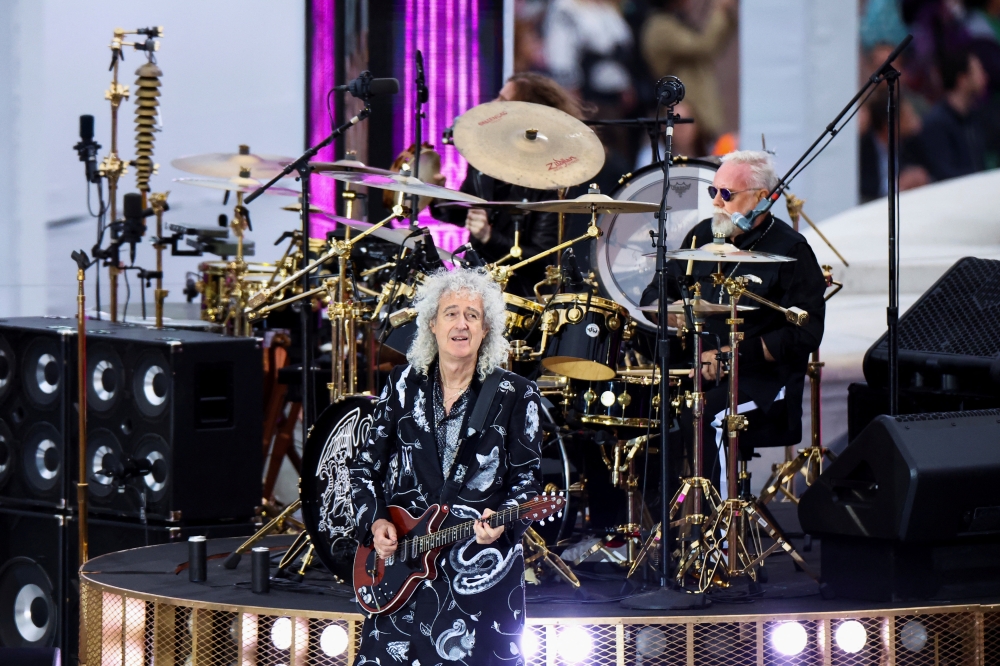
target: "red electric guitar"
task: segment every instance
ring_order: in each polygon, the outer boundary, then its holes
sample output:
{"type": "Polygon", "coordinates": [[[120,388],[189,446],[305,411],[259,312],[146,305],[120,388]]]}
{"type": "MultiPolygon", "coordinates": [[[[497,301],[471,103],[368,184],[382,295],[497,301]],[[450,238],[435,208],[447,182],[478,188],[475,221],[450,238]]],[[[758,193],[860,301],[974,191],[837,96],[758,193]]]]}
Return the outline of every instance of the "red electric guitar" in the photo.
{"type": "MultiPolygon", "coordinates": [[[[388,506],[391,521],[397,529],[397,550],[386,559],[379,558],[373,547],[358,545],[353,569],[354,585],[359,604],[371,614],[391,613],[404,606],[422,580],[435,579],[437,575],[437,558],[442,549],[458,541],[474,535],[474,519],[443,530],[439,529],[449,513],[449,507],[434,504],[416,519],[404,508],[392,505],[388,506]]],[[[518,520],[528,519],[542,521],[560,514],[566,498],[552,494],[544,494],[524,504],[494,513],[487,519],[490,526],[494,528],[518,520]]]]}

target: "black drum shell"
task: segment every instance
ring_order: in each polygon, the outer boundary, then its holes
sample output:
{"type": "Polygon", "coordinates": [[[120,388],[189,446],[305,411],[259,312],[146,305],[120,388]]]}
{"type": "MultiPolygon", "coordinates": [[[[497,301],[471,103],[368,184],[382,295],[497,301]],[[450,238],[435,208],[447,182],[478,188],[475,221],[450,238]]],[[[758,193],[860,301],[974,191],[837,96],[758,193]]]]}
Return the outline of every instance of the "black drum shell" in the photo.
{"type": "Polygon", "coordinates": [[[541,363],[549,371],[576,379],[593,381],[610,379],[615,376],[622,344],[630,327],[630,320],[626,310],[612,301],[587,294],[560,294],[547,306],[549,311],[545,316],[557,316],[559,323],[555,331],[549,335],[541,363]]]}

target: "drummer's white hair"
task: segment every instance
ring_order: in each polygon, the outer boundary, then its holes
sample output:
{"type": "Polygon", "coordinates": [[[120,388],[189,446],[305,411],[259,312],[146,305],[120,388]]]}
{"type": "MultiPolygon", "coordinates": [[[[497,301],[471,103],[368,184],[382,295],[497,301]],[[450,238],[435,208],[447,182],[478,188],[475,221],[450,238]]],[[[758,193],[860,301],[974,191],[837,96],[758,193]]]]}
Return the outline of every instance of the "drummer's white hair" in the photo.
{"type": "Polygon", "coordinates": [[[417,290],[414,306],[417,311],[417,334],[407,353],[408,363],[425,375],[438,354],[437,340],[430,329],[430,323],[436,318],[441,298],[447,294],[464,294],[480,296],[483,302],[485,335],[478,354],[477,370],[481,381],[507,360],[510,346],[504,335],[506,319],[506,308],[501,289],[485,269],[459,269],[451,271],[440,269],[431,275],[417,290]]]}
{"type": "Polygon", "coordinates": [[[721,158],[722,163],[731,162],[750,166],[750,176],[747,185],[748,189],[764,189],[769,191],[777,185],[778,179],[771,155],[764,151],[742,150],[728,153],[721,158]]]}

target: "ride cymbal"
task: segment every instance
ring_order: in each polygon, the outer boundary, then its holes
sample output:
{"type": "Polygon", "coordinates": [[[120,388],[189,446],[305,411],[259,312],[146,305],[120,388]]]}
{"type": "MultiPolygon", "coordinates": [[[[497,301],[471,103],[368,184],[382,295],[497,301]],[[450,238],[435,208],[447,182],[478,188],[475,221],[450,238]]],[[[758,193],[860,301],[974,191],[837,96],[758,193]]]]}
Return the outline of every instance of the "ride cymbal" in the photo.
{"type": "Polygon", "coordinates": [[[266,180],[278,175],[294,158],[271,155],[258,155],[243,151],[241,146],[241,153],[212,153],[180,157],[171,161],[171,165],[180,170],[202,176],[217,178],[233,178],[243,176],[249,171],[249,177],[266,180]]]}
{"type": "Polygon", "coordinates": [[[388,172],[384,174],[330,171],[321,174],[339,181],[352,183],[363,186],[399,192],[442,200],[461,201],[476,203],[486,203],[483,199],[451,189],[426,183],[414,177],[392,172],[388,172]]]}
{"type": "Polygon", "coordinates": [[[474,107],[456,119],[453,128],[454,145],[466,160],[482,173],[505,182],[533,189],[549,190],[578,185],[592,179],[601,169],[605,160],[604,147],[594,131],[576,118],[555,108],[533,103],[512,101],[494,101],[474,107]]]}
{"type": "MultiPolygon", "coordinates": [[[[175,178],[174,181],[185,184],[214,189],[245,193],[252,193],[265,183],[253,178],[245,178],[235,177],[227,179],[183,178],[175,178]]],[[[302,195],[301,190],[273,186],[264,193],[275,195],[298,197],[302,195]]]]}
{"type": "MultiPolygon", "coordinates": [[[[741,250],[734,245],[727,243],[716,243],[712,242],[696,249],[681,249],[664,252],[667,259],[715,262],[746,263],[766,263],[795,261],[795,259],[781,255],[761,252],[741,250]]],[[[643,255],[656,257],[656,252],[643,255]]]]}
{"type": "Polygon", "coordinates": [[[526,210],[572,214],[577,213],[590,215],[593,211],[597,214],[646,213],[659,211],[659,203],[652,203],[633,201],[617,200],[601,193],[588,193],[574,199],[564,200],[552,200],[518,204],[519,208],[526,210]]]}

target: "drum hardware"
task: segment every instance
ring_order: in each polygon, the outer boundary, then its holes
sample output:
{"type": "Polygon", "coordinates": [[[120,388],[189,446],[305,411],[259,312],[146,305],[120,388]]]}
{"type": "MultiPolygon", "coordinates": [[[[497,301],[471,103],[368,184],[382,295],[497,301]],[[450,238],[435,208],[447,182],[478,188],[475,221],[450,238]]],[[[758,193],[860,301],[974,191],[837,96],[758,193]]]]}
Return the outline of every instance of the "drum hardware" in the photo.
{"type": "MultiPolygon", "coordinates": [[[[794,459],[787,455],[784,464],[775,464],[771,475],[765,483],[759,499],[762,504],[766,504],[780,492],[784,501],[791,501],[797,504],[799,500],[794,491],[793,480],[798,472],[802,472],[807,487],[812,485],[822,472],[824,459],[834,462],[837,456],[822,444],[821,398],[822,394],[821,385],[823,364],[818,349],[812,353],[808,366],[806,375],[810,378],[811,430],[810,446],[800,449],[794,459]]],[[[831,266],[823,265],[822,269],[827,287],[834,287],[833,291],[826,294],[823,300],[828,300],[842,289],[843,284],[834,280],[831,266]]]]}
{"type": "Polygon", "coordinates": [[[514,101],[493,101],[473,107],[457,118],[452,126],[451,139],[461,155],[478,171],[501,181],[533,189],[548,190],[572,187],[590,180],[600,172],[605,160],[605,150],[595,132],[573,116],[554,108],[538,104],[514,101]]]}
{"type": "Polygon", "coordinates": [[[808,314],[796,308],[786,309],[748,291],[747,284],[754,281],[753,276],[726,277],[720,273],[714,273],[712,277],[714,285],[721,286],[729,298],[731,310],[728,320],[730,351],[720,353],[728,369],[728,413],[723,420],[728,452],[726,468],[728,496],[707,523],[707,528],[703,532],[708,552],[704,556],[704,565],[699,580],[710,585],[719,580],[727,585],[738,577],[746,576],[753,585],[757,583],[760,568],[767,557],[779,548],[783,549],[803,571],[818,581],[818,577],[808,566],[758,500],[749,493],[750,477],[745,461],[740,460],[739,447],[739,433],[749,425],[746,416],[738,413],[738,370],[739,346],[744,334],[737,329],[744,321],[737,316],[736,303],[744,295],[764,305],[783,313],[791,323],[800,326],[808,322],[808,314]],[[775,543],[766,549],[762,548],[761,527],[775,543]]]}
{"type": "Polygon", "coordinates": [[[626,557],[620,564],[631,569],[635,563],[641,548],[640,533],[649,527],[652,521],[638,488],[639,478],[635,469],[635,456],[644,447],[648,446],[649,435],[644,435],[627,440],[614,441],[612,455],[610,459],[603,444],[599,445],[602,458],[611,475],[611,482],[613,486],[621,488],[626,491],[626,524],[615,529],[615,533],[626,540],[626,557]]]}
{"type": "Polygon", "coordinates": [[[322,175],[344,182],[366,187],[370,187],[412,195],[417,195],[422,198],[439,199],[451,201],[462,201],[474,203],[485,203],[485,200],[475,196],[440,186],[426,183],[414,177],[403,173],[375,174],[360,172],[336,171],[324,171],[322,175]]]}
{"type": "Polygon", "coordinates": [[[522,544],[525,550],[524,563],[526,568],[537,565],[538,570],[544,565],[548,567],[575,588],[581,587],[581,583],[570,568],[562,558],[551,551],[542,537],[536,530],[529,526],[522,537],[522,544]]]}
{"type": "MultiPolygon", "coordinates": [[[[244,194],[254,193],[264,182],[255,178],[237,176],[225,179],[193,178],[184,177],[172,179],[176,182],[205,188],[221,190],[226,192],[223,202],[224,205],[228,203],[228,192],[240,192],[244,194]]],[[[296,189],[284,187],[272,187],[266,192],[273,195],[296,197],[301,197],[301,192],[296,189]]],[[[298,210],[301,211],[301,205],[298,210]]]]}
{"type": "Polygon", "coordinates": [[[156,238],[154,245],[156,256],[156,287],[154,291],[154,301],[156,324],[156,328],[163,328],[163,313],[164,301],[169,292],[163,289],[163,265],[162,261],[163,251],[167,246],[161,240],[163,229],[163,214],[167,207],[168,192],[150,194],[150,203],[156,218],[156,238]]]}
{"type": "Polygon", "coordinates": [[[223,566],[228,569],[235,569],[238,565],[241,559],[242,555],[248,552],[265,537],[281,528],[284,522],[289,519],[300,508],[302,503],[300,499],[296,499],[245,541],[224,560],[223,566]]]}

